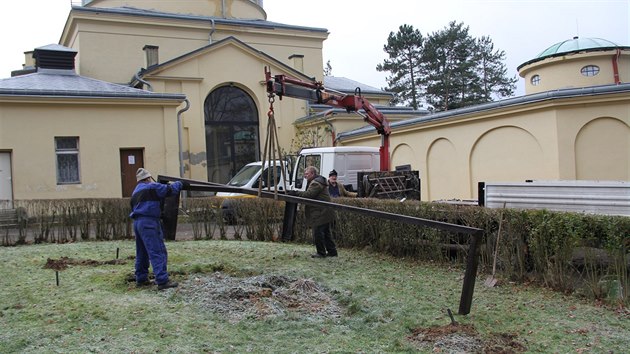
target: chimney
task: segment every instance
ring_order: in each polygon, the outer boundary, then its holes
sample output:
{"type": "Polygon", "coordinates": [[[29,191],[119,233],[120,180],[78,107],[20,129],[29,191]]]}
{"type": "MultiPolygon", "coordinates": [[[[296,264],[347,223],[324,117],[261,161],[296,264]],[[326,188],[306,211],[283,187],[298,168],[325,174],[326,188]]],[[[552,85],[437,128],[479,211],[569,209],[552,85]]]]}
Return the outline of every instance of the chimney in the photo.
{"type": "Polygon", "coordinates": [[[47,69],[70,70],[74,71],[75,67],[75,58],[78,52],[70,48],[55,44],[40,47],[35,49],[33,55],[35,62],[35,67],[38,69],[47,69]]]}
{"type": "Polygon", "coordinates": [[[146,63],[147,69],[151,67],[159,64],[159,55],[158,57],[159,52],[158,51],[159,47],[154,45],[146,45],[143,47],[143,51],[145,51],[146,57],[146,63]]]}
{"type": "Polygon", "coordinates": [[[293,67],[297,70],[301,72],[303,72],[304,68],[304,59],[303,61],[304,55],[298,54],[292,54],[292,55],[288,57],[288,59],[293,61],[293,67]]]}

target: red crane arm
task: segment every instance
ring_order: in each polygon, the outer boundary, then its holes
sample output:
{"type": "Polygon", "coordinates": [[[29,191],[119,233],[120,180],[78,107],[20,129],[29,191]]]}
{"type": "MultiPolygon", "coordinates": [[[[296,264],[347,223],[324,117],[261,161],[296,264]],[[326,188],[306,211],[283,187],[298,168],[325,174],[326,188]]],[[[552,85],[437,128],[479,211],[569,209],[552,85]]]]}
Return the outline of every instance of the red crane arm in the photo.
{"type": "Polygon", "coordinates": [[[355,91],[355,95],[350,95],[326,90],[321,82],[314,81],[310,82],[304,81],[284,75],[277,75],[273,76],[266,66],[265,71],[266,85],[268,94],[276,94],[281,100],[284,96],[303,99],[319,104],[323,104],[344,109],[348,112],[355,112],[363,117],[364,121],[375,127],[377,131],[382,137],[380,152],[380,169],[383,171],[389,171],[389,136],[391,132],[389,123],[385,116],[366,99],[361,96],[359,87],[355,91]],[[360,113],[359,110],[363,110],[365,114],[360,113]]]}

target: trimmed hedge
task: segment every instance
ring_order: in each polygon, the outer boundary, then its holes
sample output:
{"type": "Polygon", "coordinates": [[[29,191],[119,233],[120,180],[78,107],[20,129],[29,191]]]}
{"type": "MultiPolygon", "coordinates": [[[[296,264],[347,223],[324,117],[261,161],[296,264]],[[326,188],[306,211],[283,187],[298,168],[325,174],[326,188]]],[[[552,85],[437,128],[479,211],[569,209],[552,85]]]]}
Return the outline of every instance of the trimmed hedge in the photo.
{"type": "MultiPolygon", "coordinates": [[[[447,204],[358,198],[338,198],[336,202],[361,207],[484,229],[480,255],[480,271],[490,272],[494,259],[495,246],[499,237],[497,256],[497,277],[519,283],[535,282],[567,293],[576,293],[622,305],[628,303],[630,256],[630,217],[554,212],[542,210],[491,209],[474,206],[460,206],[447,204]]],[[[71,242],[90,239],[103,240],[132,238],[129,204],[129,198],[117,199],[91,199],[16,201],[14,205],[29,217],[19,224],[19,231],[4,229],[3,245],[25,243],[29,231],[35,242],[71,242]]],[[[338,246],[349,248],[364,248],[398,257],[407,257],[426,261],[463,263],[468,253],[469,235],[460,234],[370,217],[357,213],[337,211],[333,231],[338,246]]],[[[179,224],[191,224],[194,239],[243,239],[261,241],[277,241],[282,233],[284,203],[270,199],[242,198],[231,200],[239,219],[235,225],[229,225],[221,208],[222,198],[186,198],[184,214],[179,217],[179,224]]],[[[298,212],[294,233],[294,242],[311,243],[310,230],[306,227],[303,212],[298,212]]]]}

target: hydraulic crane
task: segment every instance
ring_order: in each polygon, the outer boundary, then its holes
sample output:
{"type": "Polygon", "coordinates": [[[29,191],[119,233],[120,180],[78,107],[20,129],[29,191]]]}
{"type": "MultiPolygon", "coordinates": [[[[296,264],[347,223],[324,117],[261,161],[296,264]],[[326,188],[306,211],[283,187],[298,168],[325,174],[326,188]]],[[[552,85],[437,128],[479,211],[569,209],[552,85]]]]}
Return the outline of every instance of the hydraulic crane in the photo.
{"type": "Polygon", "coordinates": [[[349,113],[354,112],[362,116],[365,121],[376,128],[377,132],[381,135],[380,158],[380,171],[389,171],[389,141],[390,129],[389,122],[383,114],[377,109],[365,98],[361,94],[360,88],[355,88],[355,94],[351,95],[329,90],[326,89],[321,82],[314,81],[310,82],[304,81],[285,75],[272,75],[269,69],[265,67],[266,88],[269,95],[276,95],[281,99],[286,96],[287,97],[304,99],[317,104],[324,104],[332,107],[343,108],[349,113]]]}

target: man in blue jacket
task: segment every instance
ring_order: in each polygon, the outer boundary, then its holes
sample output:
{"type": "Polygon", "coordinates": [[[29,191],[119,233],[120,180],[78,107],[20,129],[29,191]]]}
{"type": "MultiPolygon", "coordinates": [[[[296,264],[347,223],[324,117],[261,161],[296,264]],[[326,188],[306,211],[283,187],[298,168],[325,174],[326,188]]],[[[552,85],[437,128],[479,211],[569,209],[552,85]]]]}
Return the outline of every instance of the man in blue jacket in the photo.
{"type": "Polygon", "coordinates": [[[149,263],[151,264],[159,290],[177,287],[179,283],[170,281],[167,269],[167,252],[164,240],[164,236],[160,218],[165,197],[176,195],[184,188],[182,182],[178,181],[171,184],[155,183],[149,171],[143,168],[139,168],[136,173],[137,185],[132,194],[131,201],[131,212],[130,217],[134,220],[133,224],[136,242],[135,278],[137,286],[147,286],[152,284],[148,279],[149,263]]]}

